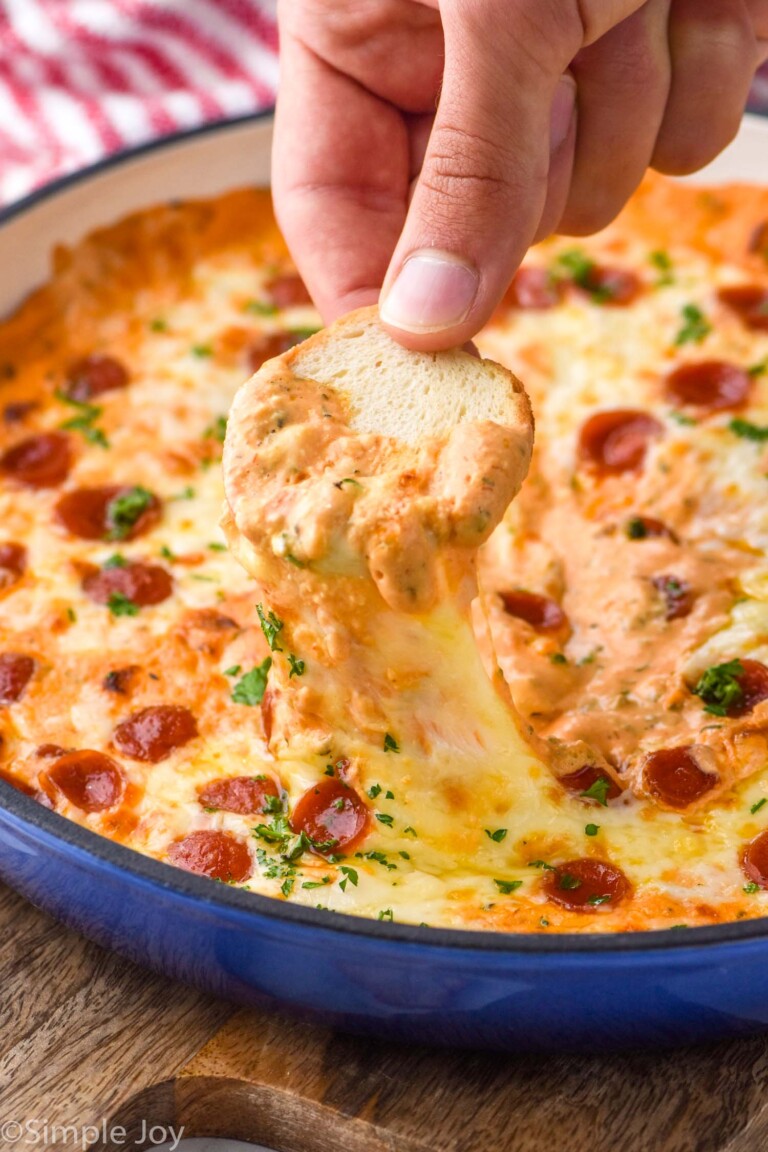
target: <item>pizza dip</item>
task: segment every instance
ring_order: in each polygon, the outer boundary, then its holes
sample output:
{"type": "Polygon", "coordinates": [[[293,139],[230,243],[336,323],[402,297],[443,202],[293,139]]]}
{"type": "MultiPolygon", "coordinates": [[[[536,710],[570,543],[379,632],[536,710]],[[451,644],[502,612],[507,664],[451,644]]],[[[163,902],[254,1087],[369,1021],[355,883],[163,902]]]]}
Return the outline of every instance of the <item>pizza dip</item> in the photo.
{"type": "MultiPolygon", "coordinates": [[[[377,566],[362,570],[353,531],[345,551],[330,546],[335,515],[370,540],[382,527],[370,495],[388,451],[379,443],[333,448],[346,414],[309,383],[252,414],[263,437],[284,433],[283,463],[324,485],[329,521],[296,496],[267,546],[257,500],[278,499],[267,470],[249,521],[220,520],[224,499],[222,452],[231,400],[249,374],[316,331],[319,322],[276,229],[267,193],[253,191],[152,209],[56,253],[52,279],[0,327],[0,776],[71,820],[156,859],[274,898],[386,920],[501,931],[600,932],[683,927],[765,915],[768,894],[768,192],[746,186],[701,190],[652,177],[613,226],[583,242],[553,239],[534,248],[478,345],[524,381],[536,419],[536,442],[528,478],[491,536],[473,520],[458,563],[454,536],[393,554],[384,533],[377,566]],[[328,435],[298,433],[323,415],[328,435]]],[[[410,531],[441,462],[427,454],[409,462],[409,489],[391,521],[410,531]]]]}

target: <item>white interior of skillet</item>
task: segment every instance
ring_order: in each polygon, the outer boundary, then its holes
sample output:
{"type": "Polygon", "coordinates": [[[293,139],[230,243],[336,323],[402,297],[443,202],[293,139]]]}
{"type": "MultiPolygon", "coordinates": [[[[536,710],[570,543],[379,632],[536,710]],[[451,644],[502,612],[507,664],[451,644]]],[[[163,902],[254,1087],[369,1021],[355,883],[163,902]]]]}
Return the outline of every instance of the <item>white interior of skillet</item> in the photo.
{"type": "MultiPolygon", "coordinates": [[[[0,215],[0,317],[6,314],[49,274],[51,251],[57,243],[71,244],[96,227],[111,224],[132,212],[167,200],[211,196],[242,185],[269,185],[272,121],[268,118],[220,126],[200,134],[172,139],[143,153],[112,161],[68,182],[59,192],[33,201],[25,211],[23,202],[3,224],[0,215]]],[[[739,134],[726,151],[704,170],[689,179],[701,183],[737,180],[768,183],[768,119],[745,115],[739,134]]]]}

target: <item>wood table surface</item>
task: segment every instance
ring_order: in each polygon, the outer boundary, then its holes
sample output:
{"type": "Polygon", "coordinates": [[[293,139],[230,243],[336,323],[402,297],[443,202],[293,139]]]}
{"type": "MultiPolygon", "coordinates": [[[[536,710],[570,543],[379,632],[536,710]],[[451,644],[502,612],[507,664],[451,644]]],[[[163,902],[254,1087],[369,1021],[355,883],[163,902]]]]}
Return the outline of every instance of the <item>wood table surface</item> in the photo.
{"type": "MultiPolygon", "coordinates": [[[[350,1037],[279,1015],[244,1011],[143,970],[84,940],[0,885],[0,1135],[8,1122],[38,1125],[20,1136],[0,1136],[0,1152],[22,1152],[29,1148],[67,1152],[71,1140],[33,1143],[29,1132],[57,1126],[124,1126],[127,1134],[120,1147],[151,1148],[140,1136],[153,1128],[184,1128],[184,1136],[224,1136],[266,1144],[282,1152],[753,1152],[768,1151],[768,1036],[666,1052],[547,1056],[435,1050],[350,1037]]],[[[116,1152],[117,1145],[100,1137],[88,1145],[95,1152],[116,1152]]]]}

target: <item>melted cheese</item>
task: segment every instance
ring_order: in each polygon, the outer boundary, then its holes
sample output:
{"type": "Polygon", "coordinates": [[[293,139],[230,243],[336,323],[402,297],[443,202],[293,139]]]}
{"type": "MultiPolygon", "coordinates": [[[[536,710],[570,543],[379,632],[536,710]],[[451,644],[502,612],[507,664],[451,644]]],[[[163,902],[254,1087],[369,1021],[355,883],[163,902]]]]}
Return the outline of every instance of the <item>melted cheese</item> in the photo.
{"type": "MultiPolygon", "coordinates": [[[[106,751],[118,761],[130,787],[119,810],[87,814],[57,795],[62,814],[164,860],[172,843],[194,830],[220,829],[244,840],[254,857],[249,889],[360,915],[513,931],[611,931],[703,923],[765,913],[765,893],[746,891],[739,857],[744,843],[768,827],[768,778],[763,704],[742,720],[708,718],[690,689],[705,668],[738,657],[768,661],[768,530],[764,447],[733,435],[730,413],[680,416],[665,397],[662,376],[680,363],[713,357],[752,367],[768,357],[768,333],[750,331],[716,300],[719,285],[768,282],[766,263],[748,250],[751,232],[768,214],[768,197],[757,189],[701,193],[653,180],[612,228],[578,246],[595,261],[636,271],[644,289],[630,307],[610,307],[571,291],[550,311],[502,309],[480,339],[483,352],[507,364],[527,383],[538,422],[533,474],[481,557],[481,583],[503,678],[534,737],[515,722],[498,669],[487,676],[488,645],[475,639],[464,611],[444,602],[415,616],[375,604],[350,663],[343,634],[323,652],[314,623],[276,593],[264,607],[285,620],[286,654],[272,653],[270,676],[288,680],[287,652],[305,661],[304,675],[293,680],[303,722],[293,730],[276,709],[278,739],[267,740],[261,709],[233,700],[233,684],[271,654],[258,620],[252,581],[222,545],[217,523],[223,496],[216,425],[249,370],[248,350],[269,335],[318,323],[309,307],[271,308],[268,281],[291,268],[264,195],[250,192],[138,215],[58,256],[54,277],[0,331],[4,405],[35,404],[20,423],[4,422],[3,444],[56,428],[77,413],[55,397],[73,360],[96,351],[116,356],[130,371],[129,387],[95,400],[108,449],[69,432],[77,457],[64,488],[116,483],[145,485],[164,500],[162,519],[150,532],[120,545],[71,537],[55,520],[59,489],[30,490],[5,479],[0,485],[3,538],[27,545],[28,569],[0,598],[0,650],[34,655],[36,670],[22,697],[2,710],[3,769],[34,789],[50,763],[36,753],[44,743],[106,751]],[[371,811],[371,831],[350,859],[334,863],[310,851],[287,863],[275,845],[252,833],[272,818],[205,810],[197,791],[214,779],[265,773],[279,778],[291,807],[342,756],[355,766],[350,780],[371,811]],[[575,448],[581,423],[597,409],[641,407],[664,426],[637,475],[598,481],[580,467],[575,448]],[[695,736],[720,759],[722,782],[710,799],[682,812],[664,810],[642,792],[641,761],[646,751],[695,736]],[[174,596],[133,616],[116,616],[83,595],[78,563],[103,564],[117,549],[128,558],[165,565],[174,577],[174,596]],[[573,913],[547,900],[540,866],[582,857],[604,857],[622,868],[632,886],[632,898],[573,913]],[[119,754],[114,729],[128,714],[158,703],[184,704],[194,713],[200,736],[153,765],[119,754]],[[606,762],[630,786],[606,807],[568,794],[557,781],[557,757],[578,739],[599,755],[624,746],[627,760],[606,762]],[[538,634],[503,613],[496,593],[519,586],[559,600],[572,621],[566,640],[538,634]],[[706,598],[688,619],[663,627],[646,582],[675,559],[706,598]],[[622,527],[637,512],[669,521],[686,543],[680,554],[663,541],[630,542],[622,527]],[[713,328],[700,343],[676,344],[685,306],[696,304],[713,328]],[[137,668],[125,695],[104,687],[109,671],[137,668]],[[605,717],[630,716],[631,739],[615,742],[605,717]],[[377,696],[360,689],[352,669],[389,690],[377,696]],[[648,259],[662,247],[672,269],[666,278],[648,259]],[[554,736],[552,763],[534,750],[554,736]],[[235,628],[213,626],[215,615],[235,621],[235,628]],[[399,751],[384,751],[385,735],[395,736],[399,751]],[[332,667],[335,696],[322,677],[332,667]]],[[[742,419],[768,424],[768,374],[757,374],[742,419]]],[[[531,254],[531,263],[552,268],[569,244],[551,240],[531,254]]]]}

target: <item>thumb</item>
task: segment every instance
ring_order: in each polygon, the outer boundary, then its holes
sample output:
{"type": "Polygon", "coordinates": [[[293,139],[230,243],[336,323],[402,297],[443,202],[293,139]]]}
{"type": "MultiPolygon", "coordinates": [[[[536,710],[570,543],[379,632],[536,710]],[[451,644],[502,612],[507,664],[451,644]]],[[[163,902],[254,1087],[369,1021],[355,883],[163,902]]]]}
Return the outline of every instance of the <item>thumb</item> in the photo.
{"type": "Polygon", "coordinates": [[[545,205],[551,153],[567,140],[572,148],[575,84],[571,77],[562,75],[582,41],[580,21],[552,18],[553,27],[532,29],[527,6],[507,0],[458,1],[441,6],[445,36],[445,67],[442,93],[419,180],[380,297],[381,319],[394,337],[407,346],[422,350],[437,350],[469,341],[489,318],[536,233],[545,205]]]}

